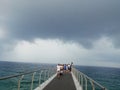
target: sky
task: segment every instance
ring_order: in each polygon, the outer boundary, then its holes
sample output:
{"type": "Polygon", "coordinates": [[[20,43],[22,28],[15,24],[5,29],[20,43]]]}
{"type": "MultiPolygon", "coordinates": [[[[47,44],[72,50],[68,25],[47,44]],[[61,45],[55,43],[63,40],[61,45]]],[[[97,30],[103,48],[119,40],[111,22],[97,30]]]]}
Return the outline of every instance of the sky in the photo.
{"type": "Polygon", "coordinates": [[[72,62],[77,65],[99,66],[112,67],[120,67],[120,40],[119,42],[120,36],[120,0],[0,0],[0,61],[7,61],[24,62],[47,63],[68,63],[72,62]]]}

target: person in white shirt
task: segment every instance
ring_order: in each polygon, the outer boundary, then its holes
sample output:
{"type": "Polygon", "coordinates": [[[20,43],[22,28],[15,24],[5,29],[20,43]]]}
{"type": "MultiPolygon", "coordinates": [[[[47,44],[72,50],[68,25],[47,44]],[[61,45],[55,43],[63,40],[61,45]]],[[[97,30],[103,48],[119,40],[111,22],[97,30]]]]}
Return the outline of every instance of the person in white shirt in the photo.
{"type": "Polygon", "coordinates": [[[58,79],[62,74],[63,76],[63,65],[62,64],[58,64],[57,67],[57,75],[58,79]]]}
{"type": "Polygon", "coordinates": [[[57,63],[57,76],[59,79],[60,75],[60,68],[61,68],[59,63],[58,65],[57,63]]]}

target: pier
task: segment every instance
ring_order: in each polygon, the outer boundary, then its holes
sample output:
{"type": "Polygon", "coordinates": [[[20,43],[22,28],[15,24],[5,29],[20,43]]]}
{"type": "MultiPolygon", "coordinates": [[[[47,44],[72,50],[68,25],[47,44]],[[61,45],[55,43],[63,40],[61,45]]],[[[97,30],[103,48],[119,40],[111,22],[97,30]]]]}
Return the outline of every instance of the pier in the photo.
{"type": "MultiPolygon", "coordinates": [[[[75,68],[74,69],[73,67],[71,72],[64,72],[62,76],[61,75],[59,79],[57,76],[55,67],[54,69],[50,69],[50,68],[48,69],[37,70],[33,71],[24,73],[16,75],[9,76],[0,78],[0,81],[6,80],[7,79],[18,78],[18,83],[17,81],[18,85],[15,87],[18,87],[14,90],[108,90],[100,84],[95,81],[91,78],[79,71],[75,68]],[[29,83],[30,84],[29,87],[26,88],[25,85],[24,85],[21,83],[23,79],[25,80],[27,79],[24,79],[26,75],[30,75],[29,74],[31,75],[31,79],[28,84],[27,82],[26,85],[27,87],[29,83]],[[35,86],[36,85],[38,86],[35,86]]],[[[8,88],[7,90],[9,90],[8,88]]]]}

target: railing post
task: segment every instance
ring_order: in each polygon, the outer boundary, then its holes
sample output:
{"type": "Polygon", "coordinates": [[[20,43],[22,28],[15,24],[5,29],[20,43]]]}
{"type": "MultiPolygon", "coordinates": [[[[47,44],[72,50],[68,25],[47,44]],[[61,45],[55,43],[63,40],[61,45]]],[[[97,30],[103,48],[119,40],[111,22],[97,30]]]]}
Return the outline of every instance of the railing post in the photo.
{"type": "Polygon", "coordinates": [[[80,79],[80,81],[79,82],[81,86],[81,73],[79,77],[80,79]]]}
{"type": "Polygon", "coordinates": [[[33,89],[33,86],[34,76],[36,73],[35,71],[32,75],[32,79],[31,86],[31,90],[33,89]]]}
{"type": "Polygon", "coordinates": [[[23,79],[24,75],[22,75],[18,81],[18,90],[20,90],[21,79],[22,80],[23,79]]]}
{"type": "Polygon", "coordinates": [[[77,72],[77,80],[79,80],[79,72],[77,72]]]}
{"type": "Polygon", "coordinates": [[[46,79],[46,74],[47,70],[45,70],[44,73],[44,82],[46,79]]]}
{"type": "Polygon", "coordinates": [[[41,76],[43,72],[42,70],[40,73],[39,82],[39,86],[41,83],[41,77],[43,76],[41,76]]]}
{"type": "Polygon", "coordinates": [[[50,70],[48,68],[48,79],[50,76],[50,70]]]}
{"type": "Polygon", "coordinates": [[[49,71],[49,77],[51,77],[53,72],[53,70],[51,71],[49,71]]]}
{"type": "Polygon", "coordinates": [[[54,69],[53,68],[51,73],[50,71],[51,75],[52,76],[55,72],[56,74],[56,70],[54,69]]]}
{"type": "Polygon", "coordinates": [[[84,77],[85,81],[85,90],[87,90],[87,81],[86,77],[84,77]]]}
{"type": "Polygon", "coordinates": [[[81,75],[81,85],[83,88],[83,83],[82,74],[81,75]]]}
{"type": "Polygon", "coordinates": [[[92,80],[90,80],[90,82],[92,86],[92,90],[95,90],[95,88],[92,80]]]}
{"type": "Polygon", "coordinates": [[[48,69],[46,72],[46,81],[48,78],[48,69]]]}
{"type": "Polygon", "coordinates": [[[79,75],[80,77],[80,73],[78,71],[78,83],[80,79],[79,75]]]}
{"type": "Polygon", "coordinates": [[[81,73],[79,71],[79,81],[78,79],[79,83],[80,85],[81,77],[81,73]]]}

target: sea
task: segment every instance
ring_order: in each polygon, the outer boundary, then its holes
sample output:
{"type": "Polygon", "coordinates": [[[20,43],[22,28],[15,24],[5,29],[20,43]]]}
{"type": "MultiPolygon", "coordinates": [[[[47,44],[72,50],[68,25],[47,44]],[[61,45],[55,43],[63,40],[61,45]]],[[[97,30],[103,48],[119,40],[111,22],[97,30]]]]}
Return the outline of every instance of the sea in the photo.
{"type": "MultiPolygon", "coordinates": [[[[107,88],[109,90],[120,90],[120,68],[113,68],[103,67],[87,66],[77,66],[79,65],[73,67],[77,68],[77,69],[82,72],[91,78],[99,83],[103,86],[107,88]]],[[[39,69],[50,68],[56,67],[56,64],[47,64],[39,63],[41,64],[37,63],[30,63],[14,62],[0,61],[0,78],[3,77],[12,75],[16,75],[22,73],[35,70],[39,69]]],[[[0,90],[17,90],[18,80],[18,78],[12,78],[14,79],[0,80],[0,90]]],[[[30,90],[30,83],[31,85],[30,81],[25,81],[25,80],[24,78],[22,82],[21,80],[21,84],[24,84],[22,85],[21,85],[21,89],[19,90],[30,90]]],[[[38,81],[35,81],[36,85],[34,85],[34,89],[38,84],[38,81]]],[[[28,77],[30,77],[29,75],[28,77]]]]}

